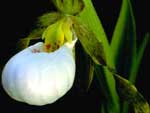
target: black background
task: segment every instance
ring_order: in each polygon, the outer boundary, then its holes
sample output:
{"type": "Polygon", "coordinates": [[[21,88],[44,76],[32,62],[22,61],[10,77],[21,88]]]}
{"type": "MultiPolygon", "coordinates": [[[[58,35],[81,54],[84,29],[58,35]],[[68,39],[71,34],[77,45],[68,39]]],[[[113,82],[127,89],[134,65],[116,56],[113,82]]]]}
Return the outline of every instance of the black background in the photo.
{"type": "MultiPolygon", "coordinates": [[[[1,29],[0,46],[0,62],[1,64],[5,62],[14,54],[15,54],[14,50],[17,39],[25,37],[28,34],[35,24],[36,18],[44,13],[54,9],[51,3],[47,0],[4,0],[0,4],[2,13],[0,14],[1,22],[1,26],[0,24],[1,29]]],[[[5,113],[9,112],[30,113],[46,113],[50,112],[57,113],[61,113],[66,112],[64,113],[76,112],[81,113],[79,112],[99,113],[100,103],[101,99],[99,98],[99,94],[97,86],[93,83],[90,91],[88,92],[82,91],[77,81],[75,82],[74,87],[62,98],[55,103],[41,107],[31,106],[15,101],[9,97],[4,91],[0,85],[0,98],[1,110],[5,113]]],[[[100,18],[102,22],[106,32],[109,39],[111,39],[112,33],[120,10],[121,0],[93,0],[94,5],[100,18]]],[[[144,34],[149,31],[149,11],[148,0],[132,0],[133,9],[135,17],[137,28],[137,42],[140,43],[143,39],[144,34]]],[[[150,74],[149,70],[150,62],[149,60],[150,56],[150,41],[146,48],[141,64],[138,74],[136,85],[139,91],[144,95],[146,99],[150,101],[150,94],[148,86],[149,86],[149,78],[150,74]]]]}

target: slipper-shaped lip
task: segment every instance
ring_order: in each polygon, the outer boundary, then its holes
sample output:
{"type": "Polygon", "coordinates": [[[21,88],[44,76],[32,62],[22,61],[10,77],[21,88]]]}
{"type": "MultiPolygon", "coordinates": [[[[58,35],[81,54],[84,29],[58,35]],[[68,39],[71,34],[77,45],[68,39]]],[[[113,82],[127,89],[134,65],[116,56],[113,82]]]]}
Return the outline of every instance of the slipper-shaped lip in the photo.
{"type": "Polygon", "coordinates": [[[57,50],[53,52],[50,53],[44,52],[43,47],[43,42],[39,42],[23,50],[15,55],[8,61],[3,70],[2,75],[2,84],[4,89],[8,94],[9,96],[18,101],[24,102],[33,105],[44,105],[49,104],[54,102],[64,95],[65,95],[68,90],[72,87],[75,75],[75,60],[73,56],[72,48],[73,48],[76,41],[77,40],[71,42],[71,44],[67,42],[61,47],[57,50]]]}

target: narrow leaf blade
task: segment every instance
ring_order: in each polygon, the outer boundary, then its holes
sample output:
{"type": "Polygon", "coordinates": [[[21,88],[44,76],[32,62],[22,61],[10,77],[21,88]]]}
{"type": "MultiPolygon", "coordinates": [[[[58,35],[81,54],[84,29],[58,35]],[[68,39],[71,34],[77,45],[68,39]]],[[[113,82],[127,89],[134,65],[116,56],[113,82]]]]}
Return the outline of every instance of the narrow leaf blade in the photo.
{"type": "Polygon", "coordinates": [[[137,75],[138,70],[140,65],[140,63],[142,59],[144,52],[145,49],[147,44],[148,44],[148,41],[150,37],[149,33],[147,33],[144,38],[139,48],[137,53],[136,60],[133,65],[132,68],[132,70],[129,77],[129,81],[133,83],[135,83],[137,75]]]}
{"type": "Polygon", "coordinates": [[[111,49],[113,52],[113,56],[116,67],[118,72],[120,72],[124,74],[125,75],[130,75],[131,70],[133,62],[135,62],[136,52],[136,33],[135,22],[133,14],[132,7],[130,1],[131,0],[123,0],[122,3],[122,5],[119,17],[116,25],[115,28],[112,39],[111,44],[111,49]],[[122,72],[119,70],[123,69],[122,72]],[[121,66],[120,66],[121,64],[125,64],[121,66]]]}

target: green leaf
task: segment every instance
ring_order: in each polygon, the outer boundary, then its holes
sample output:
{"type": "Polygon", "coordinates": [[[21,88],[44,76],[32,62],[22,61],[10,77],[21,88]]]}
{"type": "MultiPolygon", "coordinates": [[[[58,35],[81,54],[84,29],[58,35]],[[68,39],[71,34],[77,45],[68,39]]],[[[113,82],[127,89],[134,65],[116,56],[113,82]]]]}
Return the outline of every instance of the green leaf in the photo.
{"type": "Polygon", "coordinates": [[[129,77],[129,81],[133,83],[135,83],[137,74],[140,64],[141,61],[143,56],[144,52],[145,49],[147,44],[150,37],[149,33],[147,33],[144,38],[139,48],[137,53],[136,60],[133,65],[132,68],[132,70],[129,77]]]}
{"type": "MultiPolygon", "coordinates": [[[[111,48],[113,52],[113,57],[115,62],[116,68],[117,66],[117,71],[120,71],[122,67],[123,71],[124,72],[120,72],[126,75],[128,75],[129,80],[133,83],[135,82],[137,74],[138,66],[139,65],[137,59],[136,37],[136,29],[135,22],[133,14],[132,7],[130,1],[131,0],[123,0],[122,3],[122,5],[119,17],[116,25],[115,28],[112,39],[111,44],[111,48]],[[121,64],[125,64],[122,66],[121,68],[121,64]]],[[[124,103],[123,108],[123,113],[127,113],[128,111],[128,104],[126,103],[124,103]]]]}
{"type": "MultiPolygon", "coordinates": [[[[142,42],[140,47],[139,47],[137,55],[132,65],[130,74],[129,79],[130,82],[134,84],[136,81],[137,74],[140,64],[141,61],[144,53],[144,51],[148,42],[149,38],[150,38],[149,33],[147,33],[144,38],[142,42]]],[[[127,113],[128,111],[128,103],[124,103],[123,113],[127,113]]]]}
{"type": "Polygon", "coordinates": [[[122,77],[116,74],[114,74],[115,79],[116,79],[118,91],[119,91],[120,97],[122,97],[124,100],[133,105],[135,113],[150,113],[150,108],[148,103],[144,98],[137,90],[135,86],[130,82],[122,77]]]}
{"type": "Polygon", "coordinates": [[[111,44],[111,49],[113,52],[113,56],[115,64],[116,65],[118,70],[117,71],[121,69],[122,68],[124,68],[124,72],[122,72],[126,75],[129,75],[133,62],[135,62],[136,52],[136,33],[135,22],[133,14],[132,7],[130,1],[131,0],[123,0],[122,3],[122,5],[119,17],[116,25],[115,28],[112,39],[111,44]],[[124,64],[123,67],[119,66],[122,64],[124,64]]]}
{"type": "Polygon", "coordinates": [[[75,18],[74,17],[73,22],[74,23],[73,27],[77,36],[81,43],[85,51],[86,51],[96,64],[99,64],[106,65],[105,54],[103,48],[102,42],[98,41],[96,37],[93,32],[89,30],[86,26],[82,24],[75,18]]]}

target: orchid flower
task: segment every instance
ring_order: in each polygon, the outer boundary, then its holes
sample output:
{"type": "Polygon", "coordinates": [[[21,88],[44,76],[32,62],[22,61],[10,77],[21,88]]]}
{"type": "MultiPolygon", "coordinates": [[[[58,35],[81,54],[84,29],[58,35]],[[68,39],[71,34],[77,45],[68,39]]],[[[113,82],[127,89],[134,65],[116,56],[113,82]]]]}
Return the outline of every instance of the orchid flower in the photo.
{"type": "Polygon", "coordinates": [[[18,101],[33,105],[40,106],[53,103],[66,94],[71,88],[74,82],[76,66],[74,55],[74,46],[78,38],[81,45],[81,50],[78,55],[78,59],[77,63],[84,65],[79,67],[78,72],[87,77],[82,76],[83,84],[88,86],[83,88],[87,91],[90,87],[93,80],[96,76],[97,82],[99,84],[102,95],[100,98],[101,102],[100,107],[100,111],[103,113],[109,112],[110,113],[121,113],[119,112],[128,113],[128,105],[132,105],[134,109],[135,113],[150,113],[149,104],[134,85],[142,57],[149,38],[149,33],[147,33],[139,48],[136,43],[136,26],[130,0],[123,0],[113,34],[110,41],[107,39],[107,35],[93,5],[92,0],[51,0],[57,11],[46,13],[38,18],[37,25],[29,34],[27,38],[21,39],[19,41],[22,48],[26,48],[12,57],[6,64],[2,73],[2,85],[4,89],[9,96],[18,101]],[[40,36],[45,42],[37,42],[36,44],[29,46],[29,42],[33,39],[38,39],[40,36]],[[124,78],[125,75],[128,79],[128,80],[124,78]],[[128,49],[128,53],[125,51],[128,49]],[[82,70],[81,67],[85,67],[82,70]],[[124,59],[124,61],[120,60],[124,59]]]}

